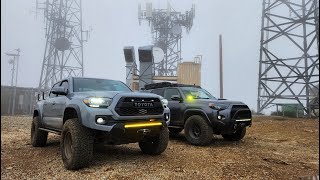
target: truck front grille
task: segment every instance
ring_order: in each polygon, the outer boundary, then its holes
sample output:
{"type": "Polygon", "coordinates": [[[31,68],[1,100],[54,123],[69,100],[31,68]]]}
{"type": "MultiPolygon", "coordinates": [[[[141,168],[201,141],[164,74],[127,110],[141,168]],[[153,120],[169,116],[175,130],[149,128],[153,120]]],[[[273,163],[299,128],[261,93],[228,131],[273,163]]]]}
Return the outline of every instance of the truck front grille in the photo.
{"type": "Polygon", "coordinates": [[[251,116],[251,112],[247,105],[233,105],[231,111],[231,118],[234,119],[251,119],[252,115],[251,116]]]}
{"type": "Polygon", "coordinates": [[[116,106],[115,111],[121,116],[136,116],[155,115],[160,115],[163,113],[163,109],[164,110],[161,102],[160,99],[156,98],[150,98],[124,97],[120,99],[116,106]],[[151,103],[154,105],[151,107],[136,107],[135,108],[134,103],[151,103]]]}
{"type": "Polygon", "coordinates": [[[126,98],[121,98],[120,100],[122,99],[123,102],[131,102],[129,103],[134,102],[143,102],[141,101],[148,102],[160,102],[160,99],[158,98],[148,98],[132,97],[124,97],[126,98]]]}

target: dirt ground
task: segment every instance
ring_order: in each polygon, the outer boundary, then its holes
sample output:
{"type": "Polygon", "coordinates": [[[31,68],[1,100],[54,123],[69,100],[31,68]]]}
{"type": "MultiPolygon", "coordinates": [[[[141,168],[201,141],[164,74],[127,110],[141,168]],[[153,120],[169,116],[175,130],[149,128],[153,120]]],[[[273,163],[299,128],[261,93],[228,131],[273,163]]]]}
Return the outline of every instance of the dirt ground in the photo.
{"type": "Polygon", "coordinates": [[[31,117],[19,117],[1,116],[1,178],[6,179],[297,179],[302,176],[319,175],[319,121],[315,119],[288,119],[260,116],[254,117],[253,126],[248,128],[246,137],[239,142],[227,142],[220,136],[214,136],[211,144],[205,147],[189,146],[182,132],[177,138],[171,138],[168,147],[164,153],[158,156],[150,156],[142,154],[137,144],[132,144],[116,146],[95,146],[94,158],[90,167],[75,171],[68,171],[64,169],[59,148],[59,136],[50,134],[48,139],[47,146],[42,148],[33,148],[30,144],[30,135],[31,117]]]}

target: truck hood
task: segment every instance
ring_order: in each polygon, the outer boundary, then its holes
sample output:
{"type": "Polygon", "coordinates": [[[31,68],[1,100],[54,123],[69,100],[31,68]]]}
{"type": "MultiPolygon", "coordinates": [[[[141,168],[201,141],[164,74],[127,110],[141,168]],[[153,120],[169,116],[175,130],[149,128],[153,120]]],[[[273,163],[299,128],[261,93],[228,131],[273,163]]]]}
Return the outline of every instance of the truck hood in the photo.
{"type": "Polygon", "coordinates": [[[135,92],[131,92],[113,91],[89,91],[87,92],[75,92],[71,94],[71,96],[80,98],[93,97],[106,97],[111,99],[115,97],[115,96],[119,94],[119,95],[123,96],[138,97],[155,97],[159,98],[162,97],[154,94],[148,93],[135,92]]]}

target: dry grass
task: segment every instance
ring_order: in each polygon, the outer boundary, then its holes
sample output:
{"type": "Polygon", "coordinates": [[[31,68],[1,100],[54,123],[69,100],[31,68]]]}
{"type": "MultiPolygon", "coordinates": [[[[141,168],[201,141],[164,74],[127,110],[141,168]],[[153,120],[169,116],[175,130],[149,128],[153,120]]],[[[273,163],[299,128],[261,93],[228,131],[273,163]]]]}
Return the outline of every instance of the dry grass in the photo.
{"type": "Polygon", "coordinates": [[[204,147],[193,146],[188,144],[182,133],[177,138],[171,138],[167,149],[161,156],[150,156],[142,154],[137,144],[132,144],[117,146],[95,146],[93,163],[90,167],[76,171],[68,171],[64,169],[59,146],[59,136],[49,135],[47,146],[43,148],[33,148],[30,144],[30,129],[31,117],[15,117],[1,116],[1,178],[6,179],[295,179],[300,176],[319,174],[319,121],[302,119],[278,119],[260,116],[254,118],[253,126],[248,129],[246,137],[239,142],[226,142],[219,136],[214,137],[211,145],[204,147]]]}

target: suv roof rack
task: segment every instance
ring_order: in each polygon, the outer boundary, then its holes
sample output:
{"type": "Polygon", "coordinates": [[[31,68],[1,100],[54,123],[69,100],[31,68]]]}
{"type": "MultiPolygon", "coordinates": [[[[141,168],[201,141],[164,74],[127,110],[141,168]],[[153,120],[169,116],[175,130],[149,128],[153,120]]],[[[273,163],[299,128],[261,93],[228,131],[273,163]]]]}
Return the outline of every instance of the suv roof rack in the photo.
{"type": "Polygon", "coordinates": [[[192,85],[182,84],[173,83],[167,82],[162,82],[158,83],[146,84],[144,87],[145,90],[154,89],[166,87],[194,87],[201,88],[201,86],[192,85]]]}

